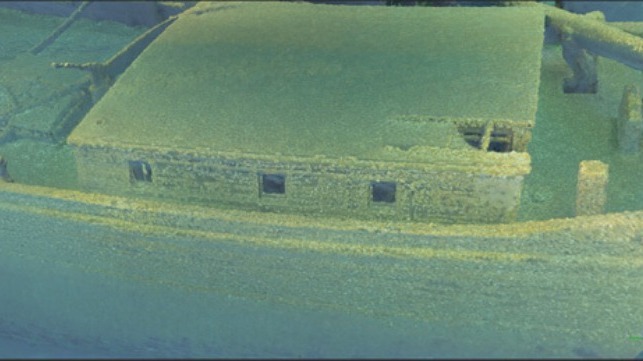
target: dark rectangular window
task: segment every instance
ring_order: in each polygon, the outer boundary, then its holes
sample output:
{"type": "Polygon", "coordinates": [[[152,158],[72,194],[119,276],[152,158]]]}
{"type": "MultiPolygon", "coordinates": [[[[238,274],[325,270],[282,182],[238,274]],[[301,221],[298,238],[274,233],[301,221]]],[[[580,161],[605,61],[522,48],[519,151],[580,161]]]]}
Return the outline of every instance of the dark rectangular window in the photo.
{"type": "Polygon", "coordinates": [[[464,127],[459,130],[466,142],[473,147],[480,149],[482,141],[482,137],[484,133],[484,127],[464,127]]]}
{"type": "Polygon", "coordinates": [[[489,146],[487,150],[494,152],[509,152],[512,150],[513,134],[509,128],[505,130],[494,130],[491,135],[489,146]]]}
{"type": "Polygon", "coordinates": [[[281,174],[261,174],[261,187],[262,193],[267,194],[285,194],[285,175],[281,174]]]}
{"type": "Polygon", "coordinates": [[[130,182],[140,182],[142,181],[147,182],[152,182],[152,170],[150,164],[147,162],[139,160],[135,161],[129,161],[129,166],[130,182]]]}
{"type": "MultiPolygon", "coordinates": [[[[512,129],[498,129],[494,127],[490,135],[489,145],[485,151],[492,152],[509,152],[512,150],[513,134],[512,129]]],[[[482,146],[482,139],[485,132],[485,127],[464,127],[459,129],[465,141],[470,145],[481,150],[482,146]]]]}
{"type": "Polygon", "coordinates": [[[396,201],[396,182],[371,182],[371,186],[372,202],[392,203],[396,201]]]}

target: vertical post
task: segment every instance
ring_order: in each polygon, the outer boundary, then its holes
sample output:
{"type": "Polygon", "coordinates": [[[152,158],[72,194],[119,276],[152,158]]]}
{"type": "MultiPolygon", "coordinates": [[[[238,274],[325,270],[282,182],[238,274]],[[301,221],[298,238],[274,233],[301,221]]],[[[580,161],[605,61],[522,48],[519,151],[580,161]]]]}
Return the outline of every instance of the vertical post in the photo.
{"type": "Polygon", "coordinates": [[[8,170],[7,169],[7,163],[6,159],[2,156],[0,156],[0,181],[9,182],[7,183],[13,182],[13,180],[9,174],[8,170]]]}
{"type": "Polygon", "coordinates": [[[633,85],[626,85],[624,89],[617,120],[617,125],[618,143],[620,152],[624,154],[634,154],[639,152],[643,128],[642,103],[640,93],[637,87],[633,85]]]}
{"type": "Polygon", "coordinates": [[[562,44],[563,57],[573,72],[572,77],[564,79],[563,89],[564,93],[589,93],[596,94],[598,83],[597,70],[597,56],[590,53],[585,49],[580,46],[572,39],[571,35],[563,33],[561,44],[562,44]]]}
{"type": "Polygon", "coordinates": [[[586,161],[581,161],[579,167],[577,187],[576,212],[576,216],[587,215],[594,215],[603,213],[607,198],[606,193],[606,188],[608,181],[608,165],[598,160],[588,160],[586,161]]]}

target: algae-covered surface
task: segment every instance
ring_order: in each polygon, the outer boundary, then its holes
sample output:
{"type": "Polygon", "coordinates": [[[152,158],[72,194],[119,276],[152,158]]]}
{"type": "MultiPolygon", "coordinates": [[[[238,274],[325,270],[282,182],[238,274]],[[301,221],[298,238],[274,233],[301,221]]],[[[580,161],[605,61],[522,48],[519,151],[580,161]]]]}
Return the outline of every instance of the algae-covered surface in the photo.
{"type": "Polygon", "coordinates": [[[450,122],[418,122],[399,120],[405,116],[417,116],[438,119],[502,120],[533,124],[537,104],[543,20],[542,11],[534,8],[435,8],[345,7],[299,3],[227,3],[201,3],[179,19],[148,48],[119,79],[70,137],[74,144],[151,145],[180,148],[207,148],[213,151],[237,150],[257,154],[352,156],[370,160],[386,146],[434,146],[448,148],[470,148],[450,122]]]}
{"type": "MultiPolygon", "coordinates": [[[[19,138],[0,145],[0,153],[9,161],[9,172],[17,182],[0,188],[0,357],[500,357],[632,357],[643,348],[641,261],[643,229],[640,212],[547,221],[481,226],[367,222],[201,208],[65,191],[76,186],[74,161],[67,145],[19,138]]],[[[643,210],[643,163],[640,155],[624,157],[617,153],[612,119],[616,114],[624,84],[642,85],[640,73],[607,59],[599,59],[599,94],[562,94],[562,81],[569,71],[556,44],[544,46],[537,117],[530,149],[533,171],[526,179],[520,213],[521,220],[573,217],[578,161],[595,158],[610,164],[607,211],[643,210]]],[[[2,78],[17,85],[25,74],[38,74],[37,81],[20,85],[29,94],[45,94],[60,81],[43,59],[22,55],[33,61],[11,62],[14,73],[2,67],[2,78]]],[[[41,40],[61,19],[11,14],[22,23],[0,40],[18,52],[41,40]],[[31,27],[31,22],[51,25],[31,27]]],[[[102,61],[112,54],[73,52],[85,38],[76,33],[74,40],[57,42],[48,50],[55,61],[102,61]]],[[[88,32],[117,35],[124,29],[118,24],[79,22],[88,32]]],[[[390,9],[398,19],[414,18],[413,9],[390,9]]],[[[200,130],[191,119],[178,123],[190,133],[200,130]]],[[[453,55],[452,61],[475,74],[468,61],[453,55]]],[[[34,112],[38,124],[49,124],[48,112],[34,112]]],[[[489,39],[488,53],[502,52],[505,48],[489,39]]],[[[481,109],[503,112],[491,99],[481,109]]],[[[164,89],[171,83],[151,83],[149,88],[164,89]]],[[[149,131],[169,131],[157,122],[149,131]]],[[[281,128],[285,141],[298,139],[281,128]]],[[[369,135],[356,129],[350,139],[369,135]]],[[[133,31],[119,41],[124,44],[137,32],[133,31]]],[[[326,41],[340,43],[342,33],[326,41]]],[[[3,53],[2,61],[19,59],[3,53]]],[[[236,35],[250,42],[251,33],[236,35]]],[[[248,59],[246,64],[260,65],[258,59],[248,59]]],[[[178,107],[196,107],[200,104],[174,104],[178,107]]],[[[410,49],[410,62],[419,60],[410,49]]],[[[72,81],[84,81],[82,72],[72,81]]],[[[207,34],[187,38],[197,41],[207,34]]],[[[374,73],[365,64],[361,71],[374,73]]],[[[147,129],[132,136],[146,136],[147,129]]],[[[455,44],[463,52],[467,44],[455,44]]],[[[302,93],[314,91],[303,85],[302,93]]],[[[511,37],[513,28],[501,36],[511,37]]]]}
{"type": "Polygon", "coordinates": [[[24,138],[52,140],[52,132],[68,113],[83,97],[82,87],[87,88],[87,73],[77,70],[54,70],[51,65],[54,62],[64,62],[81,63],[93,61],[104,61],[142,32],[143,28],[129,28],[120,24],[106,21],[98,22],[82,19],[75,22],[54,42],[37,55],[30,54],[29,50],[48,36],[65,19],[56,17],[23,13],[19,11],[1,8],[0,13],[0,100],[0,139],[4,142],[11,139],[24,138]]]}
{"type": "Polygon", "coordinates": [[[605,211],[612,212],[639,210],[643,207],[643,188],[640,183],[643,178],[643,154],[624,155],[618,152],[615,121],[625,85],[632,84],[640,88],[643,86],[643,77],[640,72],[606,58],[598,58],[599,85],[597,94],[564,94],[562,90],[563,78],[572,74],[562,57],[560,45],[546,45],[543,51],[543,67],[538,115],[529,149],[532,162],[532,172],[526,179],[522,199],[520,219],[543,219],[574,216],[578,165],[581,160],[601,160],[609,165],[608,200],[605,211]]]}

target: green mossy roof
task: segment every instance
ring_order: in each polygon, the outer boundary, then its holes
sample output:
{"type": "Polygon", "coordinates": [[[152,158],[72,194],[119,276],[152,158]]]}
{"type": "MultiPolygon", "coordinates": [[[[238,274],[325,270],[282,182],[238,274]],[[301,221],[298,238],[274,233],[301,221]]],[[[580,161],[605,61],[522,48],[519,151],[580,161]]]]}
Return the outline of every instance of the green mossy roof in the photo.
{"type": "Polygon", "coordinates": [[[69,138],[71,144],[111,144],[121,146],[154,146],[293,155],[354,156],[365,159],[377,157],[387,145],[404,149],[414,146],[434,146],[458,149],[468,147],[452,123],[399,120],[411,114],[446,119],[497,119],[533,123],[537,107],[544,19],[539,9],[516,7],[482,8],[447,8],[321,5],[304,3],[228,2],[204,2],[185,13],[148,47],[90,112],[69,138]]]}

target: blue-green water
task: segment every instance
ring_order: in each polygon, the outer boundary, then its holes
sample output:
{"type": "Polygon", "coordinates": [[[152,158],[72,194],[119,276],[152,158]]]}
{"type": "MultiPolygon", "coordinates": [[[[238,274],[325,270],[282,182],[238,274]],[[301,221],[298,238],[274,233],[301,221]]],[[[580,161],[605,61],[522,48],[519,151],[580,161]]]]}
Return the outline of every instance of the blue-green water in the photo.
{"type": "MultiPolygon", "coordinates": [[[[254,298],[233,297],[224,292],[201,292],[95,273],[49,261],[45,258],[26,258],[4,253],[0,247],[0,357],[240,357],[461,357],[509,357],[604,356],[596,346],[577,341],[577,346],[564,355],[550,350],[546,344],[494,328],[492,321],[483,325],[458,328],[446,325],[406,318],[278,303],[254,298]]],[[[541,112],[531,148],[535,173],[527,179],[527,188],[535,199],[543,199],[528,215],[533,218],[543,208],[541,219],[551,217],[549,204],[557,205],[556,216],[572,216],[573,200],[558,195],[573,194],[576,165],[579,160],[597,157],[588,144],[582,144],[584,153],[578,156],[569,151],[566,131],[547,126],[548,112],[541,112]],[[565,187],[537,188],[541,179],[548,184],[559,178],[565,187]],[[560,160],[558,150],[572,160],[564,165],[560,160]],[[548,159],[556,159],[561,166],[553,168],[548,159]]],[[[21,183],[74,187],[68,175],[74,166],[67,150],[47,144],[36,147],[31,140],[2,145],[2,154],[9,159],[12,175],[21,183]]],[[[83,43],[81,38],[64,37],[43,53],[58,61],[94,61],[107,58],[136,34],[127,33],[99,54],[96,49],[98,42],[83,43]],[[82,54],[71,56],[65,38],[82,54]]],[[[60,21],[56,20],[37,32],[20,32],[21,42],[1,43],[6,49],[13,44],[19,44],[22,52],[41,39],[60,21]]],[[[638,210],[641,190],[634,181],[629,191],[609,211],[638,210]]],[[[7,237],[7,228],[0,228],[0,241],[29,244],[42,242],[43,234],[38,240],[7,237]]],[[[33,215],[15,215],[9,220],[27,228],[34,224],[33,215]]],[[[628,160],[608,159],[613,171],[633,168],[628,160]]],[[[621,191],[628,184],[614,175],[609,186],[621,191]]],[[[575,101],[584,109],[589,109],[585,101],[594,103],[594,98],[578,96],[575,101]]],[[[549,98],[543,92],[541,99],[544,105],[559,94],[549,98]]],[[[615,114],[615,107],[610,107],[604,113],[615,114]]],[[[559,78],[551,88],[559,90],[559,78]]],[[[551,121],[565,124],[551,115],[551,121]]],[[[111,36],[114,31],[103,31],[111,36]]]]}

